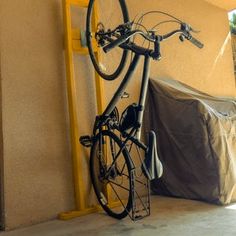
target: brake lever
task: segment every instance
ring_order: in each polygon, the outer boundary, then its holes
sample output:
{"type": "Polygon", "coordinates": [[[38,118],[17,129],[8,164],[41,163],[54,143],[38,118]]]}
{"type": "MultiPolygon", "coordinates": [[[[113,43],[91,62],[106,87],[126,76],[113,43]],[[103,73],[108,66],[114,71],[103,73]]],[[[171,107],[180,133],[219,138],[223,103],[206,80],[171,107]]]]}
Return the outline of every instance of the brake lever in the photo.
{"type": "Polygon", "coordinates": [[[183,31],[181,35],[179,37],[180,41],[182,42],[186,39],[190,41],[190,42],[196,46],[201,49],[201,48],[205,47],[203,46],[205,45],[191,35],[190,33],[191,31],[193,32],[197,32],[197,31],[192,29],[191,26],[184,23],[185,24],[181,24],[181,31],[183,31]]]}
{"type": "Polygon", "coordinates": [[[191,32],[196,33],[200,33],[201,31],[200,30],[196,30],[192,28],[191,27],[191,32]]]}
{"type": "Polygon", "coordinates": [[[194,28],[190,27],[192,26],[186,23],[181,23],[181,30],[189,32],[198,33],[202,32],[201,31],[193,29],[194,28]]]}

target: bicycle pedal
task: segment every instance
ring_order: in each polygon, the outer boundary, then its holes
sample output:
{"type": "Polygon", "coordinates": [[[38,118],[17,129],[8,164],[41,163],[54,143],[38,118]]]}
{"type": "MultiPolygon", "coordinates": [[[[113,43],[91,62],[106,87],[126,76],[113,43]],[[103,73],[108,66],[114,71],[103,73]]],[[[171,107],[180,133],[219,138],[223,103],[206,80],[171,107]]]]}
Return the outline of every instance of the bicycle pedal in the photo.
{"type": "Polygon", "coordinates": [[[81,136],[79,140],[82,145],[86,147],[91,147],[92,145],[92,140],[91,136],[87,135],[83,136],[81,136]]]}

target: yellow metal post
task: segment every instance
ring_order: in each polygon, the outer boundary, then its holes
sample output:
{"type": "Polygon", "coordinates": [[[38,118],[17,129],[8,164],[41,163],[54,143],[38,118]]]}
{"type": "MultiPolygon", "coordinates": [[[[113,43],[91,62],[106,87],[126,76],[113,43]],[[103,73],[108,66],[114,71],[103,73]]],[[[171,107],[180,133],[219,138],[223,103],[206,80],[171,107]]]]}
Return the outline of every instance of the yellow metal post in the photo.
{"type": "MultiPolygon", "coordinates": [[[[98,211],[100,208],[99,206],[89,207],[85,206],[85,190],[83,176],[83,171],[82,162],[80,154],[79,131],[79,127],[77,113],[78,106],[77,97],[76,85],[74,76],[74,72],[73,53],[75,52],[84,55],[88,55],[88,49],[81,46],[80,29],[72,29],[71,20],[71,5],[75,5],[77,6],[87,8],[89,1],[87,0],[63,0],[63,14],[64,18],[65,40],[66,63],[67,81],[68,100],[70,121],[71,139],[72,148],[73,164],[74,181],[76,209],[70,212],[66,212],[59,214],[59,218],[65,220],[98,211]]],[[[96,95],[97,101],[97,105],[98,113],[101,114],[103,110],[104,106],[103,91],[103,83],[96,72],[95,75],[96,95]]],[[[96,26],[97,18],[97,7],[94,8],[95,13],[94,22],[94,27],[96,26]]],[[[95,56],[99,57],[98,51],[95,56]]]]}
{"type": "Polygon", "coordinates": [[[77,109],[78,107],[77,103],[76,86],[74,76],[73,56],[72,43],[71,17],[70,6],[70,1],[64,0],[63,8],[64,12],[64,19],[65,37],[66,51],[65,51],[67,75],[67,85],[70,120],[71,139],[72,147],[73,169],[74,175],[75,193],[75,197],[76,207],[81,210],[85,209],[84,191],[83,182],[83,177],[82,172],[78,171],[82,169],[81,162],[79,158],[80,149],[79,142],[78,122],[77,113],[77,109]]]}

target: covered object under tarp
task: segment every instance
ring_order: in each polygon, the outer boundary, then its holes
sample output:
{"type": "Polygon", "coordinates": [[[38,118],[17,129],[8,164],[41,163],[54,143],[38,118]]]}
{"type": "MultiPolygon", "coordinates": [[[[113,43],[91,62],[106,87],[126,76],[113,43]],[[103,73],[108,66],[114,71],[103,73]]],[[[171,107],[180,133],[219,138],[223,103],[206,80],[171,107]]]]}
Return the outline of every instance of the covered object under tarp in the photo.
{"type": "Polygon", "coordinates": [[[150,80],[144,119],[144,131],[154,130],[157,136],[158,151],[160,158],[163,163],[164,171],[162,178],[158,180],[154,180],[151,185],[154,193],[171,196],[202,200],[213,203],[220,204],[227,204],[236,201],[236,102],[232,99],[225,99],[214,97],[200,92],[188,86],[173,80],[156,79],[150,80]]]}

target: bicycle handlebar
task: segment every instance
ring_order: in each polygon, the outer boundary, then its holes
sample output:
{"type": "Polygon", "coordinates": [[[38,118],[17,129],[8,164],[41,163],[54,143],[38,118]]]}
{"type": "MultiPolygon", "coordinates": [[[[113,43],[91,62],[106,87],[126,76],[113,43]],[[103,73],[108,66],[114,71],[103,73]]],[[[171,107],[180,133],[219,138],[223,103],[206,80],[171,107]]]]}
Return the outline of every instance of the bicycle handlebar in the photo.
{"type": "Polygon", "coordinates": [[[196,46],[201,49],[204,47],[204,44],[200,42],[200,41],[193,37],[192,36],[189,40],[190,42],[196,46]]]}
{"type": "Polygon", "coordinates": [[[191,27],[186,24],[182,24],[181,27],[181,29],[173,31],[164,35],[154,35],[156,34],[150,35],[140,30],[136,30],[130,31],[129,32],[122,35],[118,38],[114,40],[107,45],[103,47],[104,52],[106,53],[118,46],[119,46],[124,43],[131,37],[137,34],[141,35],[143,37],[149,41],[155,43],[156,41],[160,42],[169,38],[177,34],[181,34],[183,35],[185,39],[189,40],[192,44],[201,49],[201,48],[205,47],[203,46],[205,45],[191,35],[191,34],[188,32],[192,30],[191,27]]]}

